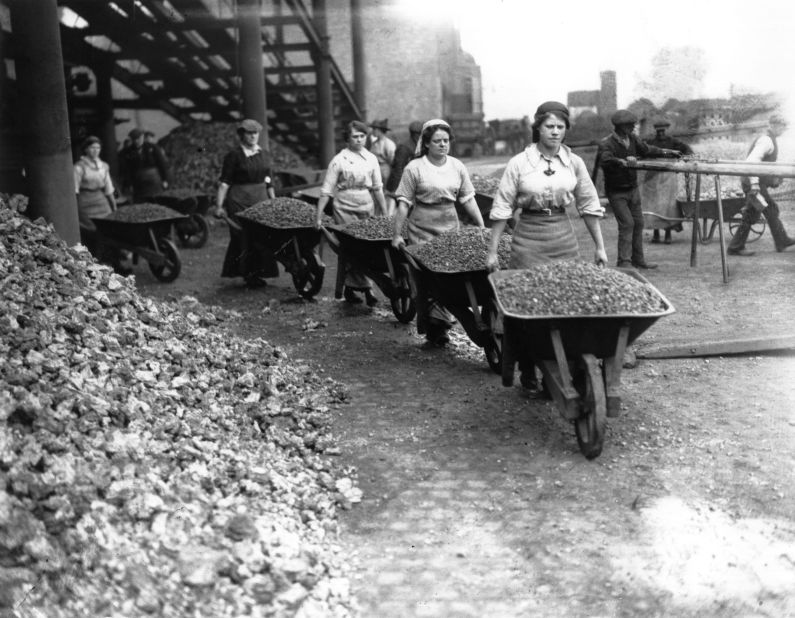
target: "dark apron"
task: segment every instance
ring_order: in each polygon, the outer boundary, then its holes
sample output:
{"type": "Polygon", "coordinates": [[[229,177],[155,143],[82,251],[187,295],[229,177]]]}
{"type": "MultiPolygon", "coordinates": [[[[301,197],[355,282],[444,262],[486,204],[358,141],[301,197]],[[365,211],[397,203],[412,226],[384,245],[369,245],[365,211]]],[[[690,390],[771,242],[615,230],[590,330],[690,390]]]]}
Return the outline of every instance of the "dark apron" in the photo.
{"type": "Polygon", "coordinates": [[[533,214],[523,211],[513,232],[509,268],[514,269],[528,268],[536,264],[557,260],[575,259],[579,257],[579,248],[572,224],[568,216],[565,212],[549,215],[542,215],[533,214]]]}
{"type": "Polygon", "coordinates": [[[243,227],[237,214],[251,206],[268,199],[267,188],[263,182],[254,184],[242,184],[230,186],[224,203],[224,207],[232,220],[239,224],[244,229],[238,230],[230,226],[230,240],[223,264],[221,277],[249,277],[274,278],[279,276],[278,264],[271,250],[263,245],[250,231],[248,227],[243,227]]]}

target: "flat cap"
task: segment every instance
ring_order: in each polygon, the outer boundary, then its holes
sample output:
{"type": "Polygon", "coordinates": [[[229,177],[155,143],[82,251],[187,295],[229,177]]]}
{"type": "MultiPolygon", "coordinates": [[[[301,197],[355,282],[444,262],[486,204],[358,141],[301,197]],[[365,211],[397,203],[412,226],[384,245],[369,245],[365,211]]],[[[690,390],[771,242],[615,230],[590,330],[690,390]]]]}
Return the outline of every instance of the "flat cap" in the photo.
{"type": "Polygon", "coordinates": [[[671,125],[670,121],[669,121],[665,119],[661,119],[654,122],[653,126],[655,129],[668,127],[671,125]]]}
{"type": "Polygon", "coordinates": [[[638,122],[637,117],[633,113],[628,110],[624,109],[620,109],[613,114],[611,118],[611,123],[615,126],[626,124],[634,124],[638,122]]]}
{"type": "Polygon", "coordinates": [[[137,139],[137,138],[142,136],[143,134],[141,130],[136,128],[134,128],[128,133],[128,137],[131,139],[137,139]]]}
{"type": "Polygon", "coordinates": [[[384,119],[382,120],[374,120],[368,125],[372,128],[377,128],[385,132],[390,130],[388,123],[388,119],[384,119]]]}
{"type": "Polygon", "coordinates": [[[237,130],[240,132],[245,132],[250,133],[261,132],[263,127],[260,123],[255,120],[251,119],[245,119],[238,123],[237,130]]]}
{"type": "Polygon", "coordinates": [[[790,124],[786,118],[783,114],[775,113],[770,117],[769,122],[771,124],[786,125],[790,124]]]}

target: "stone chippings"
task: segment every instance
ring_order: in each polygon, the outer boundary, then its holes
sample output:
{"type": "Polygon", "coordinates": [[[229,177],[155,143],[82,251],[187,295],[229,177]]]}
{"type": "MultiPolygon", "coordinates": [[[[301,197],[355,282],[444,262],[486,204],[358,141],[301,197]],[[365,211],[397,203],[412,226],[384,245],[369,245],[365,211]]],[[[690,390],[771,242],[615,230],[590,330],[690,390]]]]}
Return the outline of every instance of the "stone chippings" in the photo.
{"type": "Polygon", "coordinates": [[[182,217],[182,214],[168,207],[152,203],[140,203],[120,207],[115,211],[107,215],[106,219],[115,221],[135,223],[144,223],[150,221],[182,217]]]}
{"type": "MultiPolygon", "coordinates": [[[[368,240],[390,240],[394,237],[395,217],[387,217],[382,216],[365,219],[360,219],[344,226],[345,231],[357,238],[368,240]]],[[[407,227],[405,221],[401,235],[405,237],[407,227]]]]}
{"type": "Polygon", "coordinates": [[[622,272],[581,261],[553,261],[527,269],[514,271],[508,277],[497,279],[496,286],[498,297],[507,311],[516,314],[529,316],[542,315],[563,315],[653,314],[665,310],[665,304],[652,287],[622,272]]]}
{"type": "Polygon", "coordinates": [[[336,469],[327,455],[334,453],[329,430],[329,407],[346,398],[346,392],[337,384],[292,361],[265,341],[240,339],[222,331],[223,323],[241,316],[201,305],[190,297],[164,304],[138,295],[132,278],[122,278],[94,260],[82,246],[67,248],[46,223],[22,218],[0,195],[0,287],[0,531],[0,614],[60,617],[89,616],[349,616],[357,611],[349,590],[346,564],[335,543],[338,509],[361,499],[352,471],[336,469]]]}
{"type": "Polygon", "coordinates": [[[472,173],[471,176],[471,180],[477,193],[493,197],[497,192],[501,177],[490,177],[472,173]]]}
{"type": "MultiPolygon", "coordinates": [[[[439,235],[428,242],[412,246],[410,250],[427,268],[435,272],[451,273],[486,270],[486,259],[491,236],[491,230],[472,227],[465,227],[456,231],[448,232],[439,235]]],[[[506,233],[501,236],[498,248],[498,261],[501,269],[507,268],[510,259],[511,241],[511,235],[506,233]]]]}
{"type": "MultiPolygon", "coordinates": [[[[317,208],[308,203],[294,198],[284,197],[276,197],[256,204],[239,213],[239,217],[251,220],[269,227],[280,228],[313,227],[316,220],[317,208]]],[[[330,223],[331,219],[324,215],[323,219],[324,223],[330,223]]]]}

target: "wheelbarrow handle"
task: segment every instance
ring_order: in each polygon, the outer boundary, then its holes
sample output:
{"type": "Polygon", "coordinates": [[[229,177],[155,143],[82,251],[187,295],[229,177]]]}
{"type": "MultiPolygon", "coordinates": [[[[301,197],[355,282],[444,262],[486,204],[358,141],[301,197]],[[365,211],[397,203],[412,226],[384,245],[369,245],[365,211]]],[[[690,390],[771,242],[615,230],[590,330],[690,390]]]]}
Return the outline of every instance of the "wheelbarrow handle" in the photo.
{"type": "Polygon", "coordinates": [[[340,247],[340,243],[338,239],[334,233],[323,225],[321,225],[320,229],[323,233],[330,245],[336,252],[340,247]]]}
{"type": "Polygon", "coordinates": [[[230,218],[224,211],[220,214],[216,214],[215,217],[221,219],[225,221],[229,227],[234,229],[237,231],[242,231],[242,226],[237,223],[230,218]]]}
{"type": "Polygon", "coordinates": [[[406,249],[406,245],[402,244],[400,247],[401,252],[409,264],[416,270],[420,270],[419,266],[413,257],[406,249]]]}

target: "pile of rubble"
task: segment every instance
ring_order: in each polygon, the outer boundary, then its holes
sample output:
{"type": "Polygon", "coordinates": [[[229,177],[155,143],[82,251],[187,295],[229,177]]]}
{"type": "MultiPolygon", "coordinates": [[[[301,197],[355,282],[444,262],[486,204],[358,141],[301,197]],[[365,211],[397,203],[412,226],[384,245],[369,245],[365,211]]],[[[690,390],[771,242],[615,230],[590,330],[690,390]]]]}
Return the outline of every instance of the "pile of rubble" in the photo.
{"type": "Polygon", "coordinates": [[[353,474],[333,464],[334,449],[328,428],[329,407],[347,399],[343,387],[286,358],[283,352],[264,341],[230,337],[222,323],[242,316],[203,306],[189,296],[171,304],[140,297],[131,278],[124,278],[96,262],[82,246],[67,248],[48,225],[22,217],[0,195],[0,356],[0,523],[0,611],[51,618],[79,616],[348,616],[355,612],[344,557],[335,543],[338,511],[361,499],[353,474]]]}

